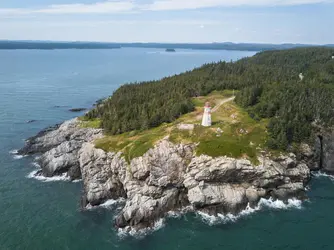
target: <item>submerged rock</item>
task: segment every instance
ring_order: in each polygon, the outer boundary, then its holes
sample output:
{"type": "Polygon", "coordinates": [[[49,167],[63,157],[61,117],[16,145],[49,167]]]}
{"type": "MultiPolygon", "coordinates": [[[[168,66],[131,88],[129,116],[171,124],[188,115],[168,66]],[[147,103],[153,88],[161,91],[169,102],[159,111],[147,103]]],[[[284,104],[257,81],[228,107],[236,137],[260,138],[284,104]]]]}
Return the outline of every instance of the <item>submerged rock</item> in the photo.
{"type": "Polygon", "coordinates": [[[33,120],[27,120],[26,123],[33,123],[37,121],[38,120],[31,119],[33,120]]]}
{"type": "Polygon", "coordinates": [[[87,110],[86,108],[73,108],[68,110],[71,112],[81,112],[87,110]]]}

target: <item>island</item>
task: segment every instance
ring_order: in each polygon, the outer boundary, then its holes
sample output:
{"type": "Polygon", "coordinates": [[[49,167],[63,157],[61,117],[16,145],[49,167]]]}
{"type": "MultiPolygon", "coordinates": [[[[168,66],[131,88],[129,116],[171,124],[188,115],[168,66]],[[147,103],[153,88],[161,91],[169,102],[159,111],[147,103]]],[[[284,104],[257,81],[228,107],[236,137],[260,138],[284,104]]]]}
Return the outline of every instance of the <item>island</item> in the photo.
{"type": "Polygon", "coordinates": [[[111,199],[121,199],[125,203],[113,223],[121,230],[130,231],[150,227],[173,211],[199,211],[213,216],[230,214],[235,215],[246,209],[256,208],[263,199],[280,200],[286,203],[307,197],[306,187],[311,178],[311,171],[323,171],[329,174],[334,174],[334,61],[332,57],[334,49],[318,47],[276,51],[268,51],[234,62],[209,63],[190,71],[154,81],[123,85],[110,96],[100,101],[84,115],[46,129],[27,140],[25,146],[17,153],[25,155],[40,155],[37,160],[41,168],[37,175],[51,176],[64,174],[72,180],[83,179],[82,208],[97,206],[111,199]],[[201,126],[204,108],[212,115],[209,126],[201,126]],[[298,78],[302,71],[304,78],[298,78]]]}
{"type": "Polygon", "coordinates": [[[169,52],[176,52],[176,50],[172,48],[168,48],[164,51],[169,52]]]}

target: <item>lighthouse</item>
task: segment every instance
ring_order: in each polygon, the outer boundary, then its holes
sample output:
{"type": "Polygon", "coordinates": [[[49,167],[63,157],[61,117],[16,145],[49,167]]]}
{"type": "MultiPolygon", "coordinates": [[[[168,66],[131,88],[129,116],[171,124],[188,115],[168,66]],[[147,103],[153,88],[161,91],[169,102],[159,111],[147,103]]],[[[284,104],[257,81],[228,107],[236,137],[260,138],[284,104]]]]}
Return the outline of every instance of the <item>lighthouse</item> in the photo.
{"type": "Polygon", "coordinates": [[[208,102],[206,102],[204,108],[204,112],[202,120],[202,126],[208,127],[211,126],[211,110],[210,103],[208,102]]]}
{"type": "Polygon", "coordinates": [[[303,81],[304,77],[303,73],[300,73],[299,76],[300,80],[303,81]]]}

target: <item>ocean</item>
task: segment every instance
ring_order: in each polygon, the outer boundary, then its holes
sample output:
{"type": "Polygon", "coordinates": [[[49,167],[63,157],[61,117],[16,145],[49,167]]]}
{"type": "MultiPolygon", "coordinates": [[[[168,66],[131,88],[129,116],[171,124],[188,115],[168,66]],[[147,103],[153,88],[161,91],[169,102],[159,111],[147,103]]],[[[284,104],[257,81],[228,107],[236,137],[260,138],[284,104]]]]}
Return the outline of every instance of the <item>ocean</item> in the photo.
{"type": "Polygon", "coordinates": [[[46,127],[74,117],[79,114],[69,112],[69,108],[90,108],[95,101],[109,95],[122,84],[136,81],[151,80],[179,73],[210,62],[222,60],[229,61],[248,56],[253,56],[254,52],[229,51],[179,50],[175,53],[168,53],[161,49],[126,48],[111,50],[0,50],[0,250],[75,249],[165,250],[248,249],[262,250],[273,249],[334,249],[334,231],[334,178],[316,173],[308,188],[309,200],[302,202],[293,199],[287,204],[263,200],[257,209],[248,209],[238,216],[222,216],[214,218],[198,213],[171,214],[168,218],[157,223],[155,230],[148,231],[144,234],[131,236],[119,233],[113,226],[113,219],[119,208],[120,204],[110,201],[102,206],[84,211],[80,209],[79,202],[82,190],[82,182],[70,182],[64,178],[45,178],[35,179],[31,177],[36,168],[33,157],[21,157],[10,154],[24,145],[24,140],[46,127]]]}

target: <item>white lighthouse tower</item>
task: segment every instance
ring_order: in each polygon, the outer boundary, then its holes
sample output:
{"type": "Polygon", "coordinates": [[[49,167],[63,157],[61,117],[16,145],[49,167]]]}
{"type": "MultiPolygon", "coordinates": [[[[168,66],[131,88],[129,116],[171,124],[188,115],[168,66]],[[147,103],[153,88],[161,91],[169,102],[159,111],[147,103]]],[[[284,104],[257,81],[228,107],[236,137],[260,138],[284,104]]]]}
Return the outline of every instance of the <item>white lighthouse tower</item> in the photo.
{"type": "Polygon", "coordinates": [[[211,108],[209,102],[206,102],[205,104],[203,117],[202,120],[202,126],[208,127],[211,126],[212,122],[211,121],[211,108]]]}

